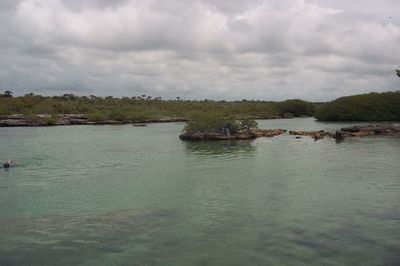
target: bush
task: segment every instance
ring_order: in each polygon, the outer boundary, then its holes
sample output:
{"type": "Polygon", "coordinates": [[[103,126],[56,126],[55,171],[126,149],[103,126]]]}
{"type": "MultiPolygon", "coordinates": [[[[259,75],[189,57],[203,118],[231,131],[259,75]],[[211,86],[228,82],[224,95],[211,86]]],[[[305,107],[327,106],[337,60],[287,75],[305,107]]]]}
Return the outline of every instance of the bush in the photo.
{"type": "Polygon", "coordinates": [[[244,120],[237,121],[239,122],[239,131],[245,131],[250,129],[257,128],[258,124],[255,120],[248,119],[244,119],[244,120]]]}
{"type": "Polygon", "coordinates": [[[315,115],[318,120],[329,121],[400,121],[400,92],[386,92],[384,93],[372,93],[339,98],[329,103],[327,103],[319,107],[315,115]]]}
{"type": "Polygon", "coordinates": [[[304,116],[310,116],[314,115],[315,111],[315,104],[313,103],[297,99],[291,99],[293,100],[288,100],[278,103],[278,107],[280,114],[281,115],[285,115],[283,114],[289,113],[293,114],[295,117],[304,116]]]}
{"type": "Polygon", "coordinates": [[[236,119],[227,117],[220,113],[203,113],[192,116],[192,119],[187,122],[182,132],[190,134],[193,133],[225,133],[228,128],[230,134],[241,132],[257,127],[257,122],[251,119],[237,120],[236,119]]]}

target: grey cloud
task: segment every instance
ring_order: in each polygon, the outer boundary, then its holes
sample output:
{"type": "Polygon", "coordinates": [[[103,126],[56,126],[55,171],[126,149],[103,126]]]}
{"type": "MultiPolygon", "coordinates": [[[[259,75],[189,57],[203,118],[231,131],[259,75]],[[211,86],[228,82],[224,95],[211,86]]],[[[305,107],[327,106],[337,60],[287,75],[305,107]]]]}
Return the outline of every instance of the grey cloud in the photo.
{"type": "Polygon", "coordinates": [[[358,2],[321,0],[307,1],[298,0],[246,1],[199,0],[195,1],[127,0],[110,1],[100,0],[30,0],[12,1],[4,0],[0,5],[0,33],[3,37],[0,43],[0,56],[3,64],[0,70],[0,86],[21,94],[33,91],[38,93],[53,94],[68,91],[80,94],[131,96],[144,93],[149,95],[169,97],[232,99],[252,98],[265,99],[303,98],[313,100],[326,100],[342,95],[372,91],[394,90],[400,83],[393,73],[400,57],[400,13],[399,2],[391,0],[363,2],[363,9],[358,2]]]}

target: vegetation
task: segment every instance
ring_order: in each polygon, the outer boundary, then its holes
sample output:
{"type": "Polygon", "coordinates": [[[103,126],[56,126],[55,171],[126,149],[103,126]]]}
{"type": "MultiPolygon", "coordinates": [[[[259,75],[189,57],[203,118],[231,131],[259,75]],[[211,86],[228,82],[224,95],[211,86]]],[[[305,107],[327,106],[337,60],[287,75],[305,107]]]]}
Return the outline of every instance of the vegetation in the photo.
{"type": "Polygon", "coordinates": [[[164,116],[175,117],[182,117],[190,119],[197,116],[199,113],[218,114],[225,117],[231,117],[238,120],[249,118],[253,119],[260,118],[272,118],[281,116],[285,113],[292,112],[294,116],[313,115],[313,103],[306,102],[298,100],[291,100],[283,102],[259,101],[250,101],[246,100],[229,102],[227,101],[218,101],[206,100],[200,101],[182,100],[178,97],[173,100],[162,100],[161,97],[154,97],[143,95],[135,97],[131,97],[115,98],[111,96],[105,97],[98,97],[93,95],[87,96],[77,96],[73,94],[65,94],[61,96],[46,97],[31,93],[18,97],[12,97],[12,93],[3,93],[0,99],[0,115],[15,114],[35,115],[36,114],[49,114],[53,115],[64,114],[83,114],[93,121],[116,120],[133,120],[137,121],[151,119],[157,119],[164,116]]]}
{"type": "MultiPolygon", "coordinates": [[[[22,114],[33,117],[37,114],[48,114],[54,116],[62,114],[82,114],[92,121],[118,120],[123,121],[141,121],[161,118],[166,116],[176,118],[186,118],[192,120],[188,124],[186,130],[191,131],[206,131],[219,129],[223,126],[228,124],[232,127],[229,131],[234,132],[255,126],[252,119],[265,119],[286,116],[315,116],[318,120],[333,121],[400,121],[400,91],[394,92],[374,93],[342,97],[326,104],[308,102],[297,99],[288,100],[281,102],[244,100],[231,102],[206,100],[200,101],[182,100],[178,97],[173,100],[164,100],[159,97],[153,97],[144,95],[132,97],[115,98],[111,96],[106,97],[88,96],[79,96],[72,94],[65,94],[61,96],[47,97],[31,93],[18,97],[14,97],[11,91],[7,90],[0,95],[0,115],[22,114]]],[[[50,117],[46,124],[51,125],[55,123],[55,119],[50,117]]]]}
{"type": "Polygon", "coordinates": [[[339,98],[329,103],[327,103],[319,107],[314,116],[319,120],[330,121],[400,121],[400,91],[395,92],[372,93],[339,98]]]}
{"type": "Polygon", "coordinates": [[[278,108],[281,114],[285,114],[289,113],[296,117],[299,116],[312,116],[315,112],[315,110],[316,104],[297,99],[292,99],[294,100],[288,100],[278,103],[278,108]]]}
{"type": "Polygon", "coordinates": [[[233,134],[246,131],[253,128],[257,128],[257,122],[251,119],[244,119],[238,120],[232,117],[225,116],[221,113],[212,113],[214,114],[206,113],[199,113],[186,123],[186,125],[182,131],[189,134],[194,133],[228,133],[233,134]]]}
{"type": "Polygon", "coordinates": [[[0,92],[0,97],[11,98],[13,97],[12,92],[8,90],[7,90],[3,93],[5,94],[1,94],[0,92]]]}

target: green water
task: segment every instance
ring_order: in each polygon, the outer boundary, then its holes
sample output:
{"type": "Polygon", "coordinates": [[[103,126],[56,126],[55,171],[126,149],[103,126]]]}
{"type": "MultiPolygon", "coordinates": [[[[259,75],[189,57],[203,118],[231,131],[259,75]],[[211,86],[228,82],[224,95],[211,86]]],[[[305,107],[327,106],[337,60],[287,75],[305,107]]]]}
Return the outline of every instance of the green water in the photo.
{"type": "MultiPolygon", "coordinates": [[[[341,143],[328,139],[316,141],[306,137],[298,139],[288,135],[246,141],[185,143],[177,138],[184,124],[172,123],[168,124],[152,124],[147,127],[117,126],[80,126],[25,128],[0,128],[0,160],[21,159],[21,166],[7,170],[0,168],[0,265],[263,265],[400,265],[400,137],[372,137],[348,139],[341,143]]],[[[311,119],[260,121],[260,128],[280,128],[301,130],[339,128],[341,124],[318,123],[311,119]]]]}

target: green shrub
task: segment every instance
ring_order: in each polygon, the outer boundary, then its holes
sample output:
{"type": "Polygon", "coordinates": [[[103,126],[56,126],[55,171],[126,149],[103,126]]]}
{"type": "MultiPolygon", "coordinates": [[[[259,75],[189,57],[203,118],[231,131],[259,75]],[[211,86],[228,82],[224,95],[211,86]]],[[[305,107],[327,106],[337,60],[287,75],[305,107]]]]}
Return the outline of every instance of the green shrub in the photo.
{"type": "Polygon", "coordinates": [[[278,103],[278,107],[280,115],[284,115],[286,113],[290,113],[297,117],[302,116],[310,116],[314,115],[315,111],[315,104],[313,103],[297,99],[291,99],[293,100],[288,100],[278,103]]]}
{"type": "Polygon", "coordinates": [[[245,131],[249,129],[257,127],[257,122],[251,119],[237,120],[231,117],[227,117],[221,113],[215,112],[217,113],[198,113],[197,115],[193,115],[192,119],[187,122],[183,130],[184,133],[226,133],[226,130],[229,129],[230,134],[236,134],[234,133],[245,131]]]}
{"type": "Polygon", "coordinates": [[[386,92],[384,93],[372,93],[339,98],[329,103],[327,103],[319,107],[315,115],[318,120],[331,121],[400,121],[400,92],[386,92]]]}
{"type": "Polygon", "coordinates": [[[52,117],[48,118],[46,120],[46,125],[48,126],[52,126],[56,125],[56,119],[52,117]]]}

